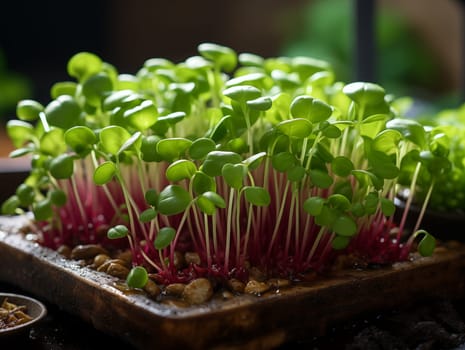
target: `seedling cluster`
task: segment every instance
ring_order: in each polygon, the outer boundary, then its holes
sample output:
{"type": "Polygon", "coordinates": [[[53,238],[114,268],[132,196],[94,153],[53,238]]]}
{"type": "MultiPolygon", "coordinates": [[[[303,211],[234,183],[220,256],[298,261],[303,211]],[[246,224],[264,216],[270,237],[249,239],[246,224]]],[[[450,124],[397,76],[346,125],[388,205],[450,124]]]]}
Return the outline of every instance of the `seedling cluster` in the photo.
{"type": "Polygon", "coordinates": [[[30,176],[2,206],[3,214],[16,214],[26,211],[33,212],[41,244],[56,249],[62,245],[98,243],[109,248],[130,248],[135,269],[128,275],[128,284],[139,287],[144,285],[148,272],[154,275],[163,283],[186,282],[197,277],[246,279],[251,265],[270,276],[294,278],[309,271],[325,271],[339,254],[350,254],[370,263],[385,264],[408,259],[416,237],[422,237],[416,245],[421,255],[431,255],[436,239],[418,227],[410,232],[404,228],[407,211],[401,222],[394,222],[395,198],[400,186],[409,186],[413,197],[418,174],[427,172],[432,179],[449,166],[442,154],[443,139],[417,122],[403,118],[395,100],[379,85],[363,82],[345,83],[337,81],[329,63],[307,57],[264,58],[251,53],[238,54],[231,48],[211,43],[198,45],[198,54],[178,63],[162,58],[149,58],[136,74],[120,74],[115,67],[90,52],[76,53],[66,66],[72,81],[58,82],[51,89],[52,101],[45,106],[35,100],[21,100],[17,107],[17,119],[8,122],[7,131],[16,148],[10,157],[31,156],[30,176]],[[176,255],[186,252],[198,253],[200,263],[179,266],[176,255]]]}

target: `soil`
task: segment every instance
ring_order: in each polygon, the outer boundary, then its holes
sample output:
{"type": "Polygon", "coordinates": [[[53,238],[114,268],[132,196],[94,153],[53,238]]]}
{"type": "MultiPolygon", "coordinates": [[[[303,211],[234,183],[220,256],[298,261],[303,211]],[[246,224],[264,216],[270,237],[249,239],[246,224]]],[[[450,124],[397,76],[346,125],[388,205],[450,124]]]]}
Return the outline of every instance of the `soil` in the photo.
{"type": "Polygon", "coordinates": [[[349,323],[336,326],[326,336],[313,340],[311,345],[313,349],[322,349],[371,350],[388,350],[395,349],[399,350],[422,349],[465,349],[465,301],[433,300],[428,303],[422,303],[380,314],[372,314],[349,323]]]}

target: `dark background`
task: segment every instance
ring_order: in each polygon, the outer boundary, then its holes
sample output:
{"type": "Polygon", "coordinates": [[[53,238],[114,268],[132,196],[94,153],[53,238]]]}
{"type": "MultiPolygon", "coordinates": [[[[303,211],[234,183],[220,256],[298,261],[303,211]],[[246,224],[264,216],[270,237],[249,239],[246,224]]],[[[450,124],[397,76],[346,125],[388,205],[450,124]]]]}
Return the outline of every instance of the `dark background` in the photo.
{"type": "Polygon", "coordinates": [[[16,0],[3,2],[1,6],[0,35],[0,48],[3,52],[9,70],[20,73],[29,78],[32,84],[33,96],[40,100],[49,100],[48,91],[54,82],[69,79],[66,70],[66,63],[72,55],[80,51],[91,51],[116,67],[122,73],[136,73],[146,59],[153,57],[164,57],[178,62],[196,53],[198,43],[209,41],[233,47],[236,51],[249,51],[266,56],[275,55],[281,52],[282,44],[290,37],[298,10],[306,1],[301,0],[281,1],[277,0],[231,1],[203,0],[199,1],[101,0],[60,1],[48,0],[38,1],[16,0]]]}
{"type": "MultiPolygon", "coordinates": [[[[340,77],[346,81],[354,79],[352,57],[354,48],[352,31],[354,17],[351,0],[238,0],[234,1],[216,0],[173,0],[167,1],[145,0],[91,0],[69,1],[45,0],[5,0],[0,6],[0,83],[2,78],[2,69],[25,79],[29,85],[18,98],[34,98],[44,103],[49,102],[49,89],[53,83],[69,79],[66,70],[66,63],[72,55],[80,51],[91,51],[116,67],[122,73],[136,73],[146,59],[153,57],[164,57],[177,62],[197,53],[196,48],[199,43],[207,41],[229,46],[239,52],[252,52],[266,57],[303,54],[325,59],[336,65],[340,77]],[[325,3],[318,12],[313,4],[325,3]]],[[[419,85],[427,99],[458,92],[462,84],[463,15],[459,0],[411,0],[407,2],[400,0],[377,0],[378,11],[388,9],[397,16],[378,36],[378,50],[375,55],[378,66],[376,76],[381,84],[389,86],[393,80],[412,85],[412,89],[403,89],[402,93],[417,93],[419,85]],[[408,33],[399,29],[399,19],[410,27],[408,33]]],[[[14,111],[13,102],[5,113],[9,119],[14,111]]],[[[0,84],[0,96],[9,92],[0,84]]]]}

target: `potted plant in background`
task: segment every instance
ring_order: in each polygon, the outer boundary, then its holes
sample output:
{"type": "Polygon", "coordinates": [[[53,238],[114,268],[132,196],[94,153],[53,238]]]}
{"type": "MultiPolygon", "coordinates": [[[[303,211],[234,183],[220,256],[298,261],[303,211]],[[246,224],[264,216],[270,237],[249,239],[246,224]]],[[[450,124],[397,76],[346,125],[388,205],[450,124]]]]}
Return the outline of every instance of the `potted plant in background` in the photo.
{"type": "MultiPolygon", "coordinates": [[[[202,43],[197,54],[178,64],[162,58],[148,59],[136,74],[122,74],[113,66],[92,53],[81,52],[69,59],[67,70],[73,81],[57,82],[51,89],[52,101],[45,105],[33,100],[18,101],[17,120],[8,121],[7,130],[16,148],[10,157],[31,157],[31,173],[2,206],[4,215],[33,214],[28,229],[36,234],[35,242],[74,259],[85,259],[91,267],[118,277],[126,284],[125,290],[145,290],[154,301],[162,302],[167,295],[176,294],[189,305],[207,303],[217,291],[260,295],[334,270],[341,263],[360,266],[378,265],[387,266],[412,259],[414,248],[423,256],[431,256],[437,243],[431,234],[421,228],[422,210],[413,231],[405,226],[408,211],[397,221],[394,201],[402,185],[416,188],[426,174],[432,177],[443,173],[451,166],[445,156],[441,136],[416,121],[403,118],[400,104],[379,85],[361,82],[345,83],[338,81],[327,62],[307,57],[264,58],[251,53],[238,54],[231,48],[211,43],[202,43]]],[[[425,195],[422,203],[426,207],[431,195],[425,195]]]]}
{"type": "Polygon", "coordinates": [[[463,153],[464,149],[464,129],[463,106],[455,108],[443,109],[431,114],[421,114],[415,118],[426,128],[431,136],[430,153],[425,153],[421,156],[431,159],[434,154],[434,160],[430,163],[428,171],[420,171],[415,175],[417,179],[415,188],[409,188],[409,183],[413,175],[411,167],[405,167],[402,176],[406,181],[405,186],[401,191],[398,198],[399,207],[403,207],[405,203],[405,194],[409,195],[414,204],[412,210],[417,213],[421,210],[425,212],[426,208],[420,208],[423,201],[427,198],[429,203],[423,223],[424,227],[435,232],[438,238],[446,240],[453,239],[462,241],[463,237],[455,228],[464,223],[465,193],[463,153]]]}

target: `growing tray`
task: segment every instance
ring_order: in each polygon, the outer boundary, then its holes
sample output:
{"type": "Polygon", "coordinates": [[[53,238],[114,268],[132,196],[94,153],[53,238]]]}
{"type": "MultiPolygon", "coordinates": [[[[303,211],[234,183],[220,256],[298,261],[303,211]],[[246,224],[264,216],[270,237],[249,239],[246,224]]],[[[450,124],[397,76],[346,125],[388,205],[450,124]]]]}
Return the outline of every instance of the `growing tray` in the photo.
{"type": "Polygon", "coordinates": [[[325,334],[330,326],[336,323],[356,317],[364,313],[393,308],[404,303],[435,298],[462,298],[465,291],[465,247],[458,243],[438,248],[432,257],[424,258],[414,257],[412,261],[395,264],[391,267],[368,270],[340,270],[326,277],[319,277],[312,282],[300,283],[288,288],[258,296],[241,295],[228,300],[214,299],[206,305],[183,307],[162,304],[137,293],[131,294],[125,293],[117,287],[118,279],[79,265],[77,261],[66,259],[54,251],[40,246],[20,231],[27,221],[27,216],[12,217],[0,217],[0,280],[13,284],[36,295],[70,313],[80,317],[105,333],[116,336],[138,348],[189,349],[261,349],[274,348],[287,342],[325,334]]]}

